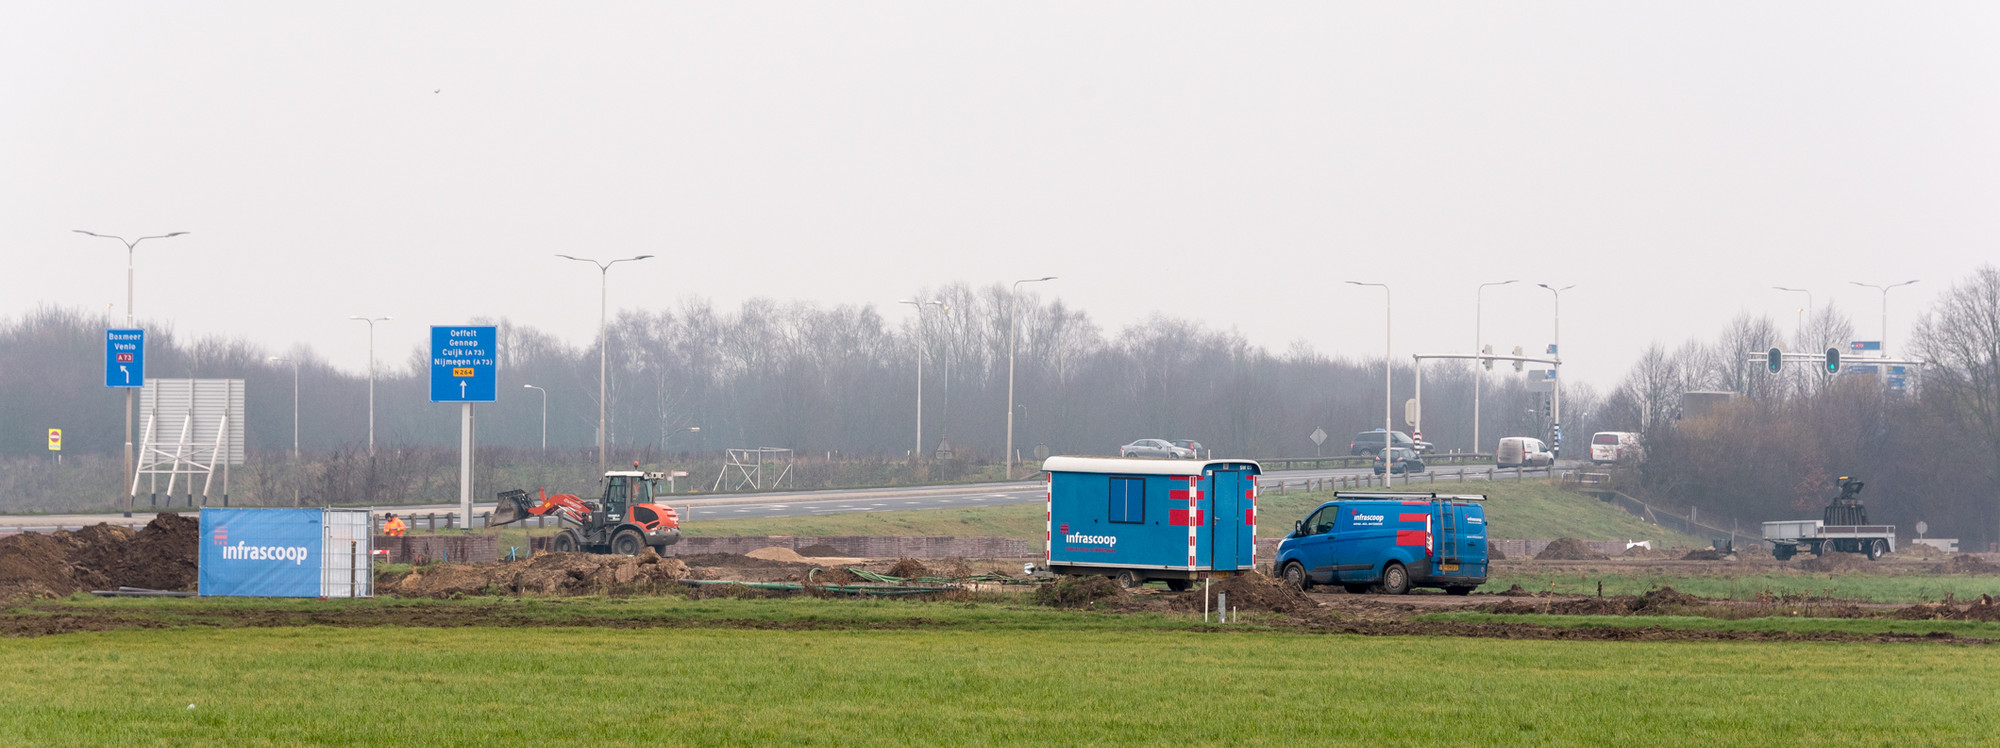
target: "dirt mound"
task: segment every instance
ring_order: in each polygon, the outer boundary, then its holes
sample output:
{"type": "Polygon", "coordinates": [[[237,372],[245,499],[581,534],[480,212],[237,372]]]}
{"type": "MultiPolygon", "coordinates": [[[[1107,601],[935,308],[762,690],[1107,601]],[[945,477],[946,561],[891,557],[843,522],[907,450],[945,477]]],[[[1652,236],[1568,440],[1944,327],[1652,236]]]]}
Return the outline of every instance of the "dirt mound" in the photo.
{"type": "Polygon", "coordinates": [[[1317,611],[1319,605],[1304,593],[1274,578],[1253,571],[1248,573],[1222,578],[1204,590],[1198,581],[1189,591],[1177,593],[1173,606],[1177,610],[1196,612],[1202,611],[1204,593],[1210,598],[1209,606],[1216,605],[1215,597],[1227,594],[1227,605],[1232,610],[1280,613],[1290,615],[1306,615],[1317,611]]]}
{"type": "Polygon", "coordinates": [[[813,557],[837,557],[842,555],[836,549],[829,545],[824,543],[811,545],[798,549],[798,554],[802,556],[813,557]]]}
{"type": "Polygon", "coordinates": [[[198,583],[198,571],[200,524],[198,518],[171,513],[160,513],[131,539],[117,575],[117,585],[164,590],[178,590],[193,589],[198,583]]]}
{"type": "Polygon", "coordinates": [[[1052,607],[1081,609],[1096,607],[1100,602],[1121,600],[1129,596],[1111,578],[1099,576],[1062,576],[1052,583],[1042,585],[1035,590],[1032,597],[1037,604],[1052,607]]]}
{"type": "Polygon", "coordinates": [[[1962,611],[1948,597],[1944,602],[1928,603],[1921,603],[1897,610],[1892,614],[1894,618],[1905,620],[1953,620],[2000,621],[2000,603],[1987,594],[1982,596],[1962,611]]]}
{"type": "Polygon", "coordinates": [[[799,553],[791,549],[782,547],[766,547],[753,550],[744,555],[751,558],[790,563],[798,563],[803,564],[811,562],[799,553]]]}
{"type": "Polygon", "coordinates": [[[1532,597],[1533,593],[1528,592],[1518,584],[1514,584],[1508,589],[1497,594],[1500,596],[1513,597],[1532,597]]]}
{"type": "Polygon", "coordinates": [[[841,585],[858,583],[863,580],[845,568],[835,568],[833,569],[817,569],[809,570],[805,581],[819,585],[841,585]]]}
{"type": "Polygon", "coordinates": [[[1506,554],[1501,550],[1499,546],[1489,543],[1488,548],[1488,560],[1503,560],[1507,559],[1506,554]]]}
{"type": "Polygon", "coordinates": [[[1807,571],[1824,573],[1843,572],[1857,570],[1867,565],[1865,557],[1859,554],[1834,552],[1830,554],[1817,556],[1803,561],[1798,564],[1799,568],[1807,571]]]}
{"type": "Polygon", "coordinates": [[[1608,556],[1593,550],[1581,540],[1574,538],[1560,538],[1552,542],[1533,557],[1537,560],[1608,560],[1608,556]]]}
{"type": "Polygon", "coordinates": [[[1672,557],[1664,551],[1651,548],[1644,546],[1634,545],[1627,548],[1620,556],[1629,559],[1667,559],[1672,557]]]}
{"type": "Polygon", "coordinates": [[[1894,555],[1900,557],[1930,559],[1942,558],[1951,554],[1933,545],[1917,543],[1908,543],[1901,546],[1895,551],[1894,555]]]}
{"type": "Polygon", "coordinates": [[[1679,592],[1670,587],[1662,587],[1637,596],[1623,596],[1541,601],[1509,600],[1479,607],[1480,612],[1508,614],[1609,615],[1627,616],[1636,615],[1673,615],[1684,611],[1688,608],[1706,605],[1707,601],[1699,597],[1679,592]]]}
{"type": "Polygon", "coordinates": [[[687,565],[677,558],[661,558],[648,550],[635,557],[573,553],[545,553],[526,563],[506,562],[468,564],[444,563],[423,566],[383,587],[382,591],[404,597],[446,597],[483,594],[566,595],[597,593],[625,593],[655,590],[689,576],[687,565]]]}
{"type": "Polygon", "coordinates": [[[930,576],[932,571],[915,559],[905,557],[899,559],[885,574],[908,579],[919,577],[930,576]]]}
{"type": "Polygon", "coordinates": [[[190,590],[197,582],[198,521],[164,512],[139,533],[106,524],[92,525],[73,532],[23,533],[0,539],[0,599],[15,597],[63,597],[79,591],[110,588],[122,585],[167,590],[190,590]]]}
{"type": "Polygon", "coordinates": [[[1978,556],[1970,554],[1959,554],[1951,557],[1949,562],[1933,567],[1932,572],[1938,574],[1959,574],[1982,575],[2000,574],[2000,565],[1989,562],[1978,556]]]}
{"type": "Polygon", "coordinates": [[[716,554],[696,554],[675,556],[690,567],[721,567],[733,569],[771,569],[798,570],[802,565],[812,562],[804,560],[798,562],[773,560],[742,555],[714,553],[716,554]]]}
{"type": "Polygon", "coordinates": [[[1727,552],[1712,548],[1687,551],[1679,560],[1694,560],[1715,561],[1732,560],[1735,556],[1727,552]]]}

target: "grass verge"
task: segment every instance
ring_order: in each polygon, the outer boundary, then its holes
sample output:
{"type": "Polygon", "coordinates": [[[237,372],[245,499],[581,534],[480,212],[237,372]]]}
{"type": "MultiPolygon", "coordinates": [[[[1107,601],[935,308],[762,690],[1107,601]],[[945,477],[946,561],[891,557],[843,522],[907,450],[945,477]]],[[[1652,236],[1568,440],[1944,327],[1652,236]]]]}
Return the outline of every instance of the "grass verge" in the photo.
{"type": "Polygon", "coordinates": [[[1947,633],[1956,637],[2000,639],[2000,623],[1977,621],[1942,621],[1869,618],[1760,617],[1736,619],[1723,619],[1695,616],[1624,616],[1525,614],[1497,614],[1474,612],[1448,612],[1417,616],[1414,620],[1477,623],[1527,624],[1556,627],[1666,628],[1670,629],[1806,633],[1833,632],[1867,635],[1891,634],[1917,636],[1936,633],[1947,633]]]}
{"type": "Polygon", "coordinates": [[[1665,574],[1644,572],[1627,572],[1526,570],[1496,564],[1484,590],[1503,590],[1517,584],[1527,591],[1566,594],[1597,594],[1600,581],[1605,595],[1635,595],[1661,587],[1671,587],[1681,592],[1713,599],[1750,600],[1765,596],[1808,596],[1880,603],[1911,603],[1939,601],[1950,593],[1963,602],[1985,594],[2000,596],[2000,576],[1810,574],[1777,570],[1731,576],[1720,573],[1665,574]]]}
{"type": "Polygon", "coordinates": [[[0,642],[0,683],[8,686],[10,709],[0,710],[0,733],[29,745],[167,744],[904,745],[914,744],[1605,745],[1676,742],[1700,745],[1831,744],[1964,745],[1985,743],[2000,724],[2000,692],[1989,687],[2000,649],[1868,644],[1656,644],[1133,631],[958,629],[935,631],[837,631],[323,628],[103,632],[0,642]],[[1824,668],[1835,660],[1869,667],[1824,668]]]}

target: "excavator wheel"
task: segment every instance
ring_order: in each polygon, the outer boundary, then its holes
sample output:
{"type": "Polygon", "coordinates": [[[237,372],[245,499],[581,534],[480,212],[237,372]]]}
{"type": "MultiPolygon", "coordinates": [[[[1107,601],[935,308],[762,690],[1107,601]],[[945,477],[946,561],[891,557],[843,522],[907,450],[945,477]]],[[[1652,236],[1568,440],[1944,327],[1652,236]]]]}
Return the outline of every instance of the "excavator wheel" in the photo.
{"type": "Polygon", "coordinates": [[[550,548],[552,552],[579,552],[581,545],[580,540],[573,529],[566,529],[556,535],[552,541],[550,548]]]}
{"type": "Polygon", "coordinates": [[[644,538],[639,532],[628,528],[615,533],[610,545],[611,552],[616,555],[637,556],[645,546],[644,538]]]}

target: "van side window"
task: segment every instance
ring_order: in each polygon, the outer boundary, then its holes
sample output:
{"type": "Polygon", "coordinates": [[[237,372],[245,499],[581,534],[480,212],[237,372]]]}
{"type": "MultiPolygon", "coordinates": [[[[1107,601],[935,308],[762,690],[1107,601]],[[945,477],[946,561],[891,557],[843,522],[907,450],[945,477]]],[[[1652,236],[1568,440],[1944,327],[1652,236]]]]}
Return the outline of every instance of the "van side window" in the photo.
{"type": "Polygon", "coordinates": [[[1115,523],[1143,523],[1145,514],[1144,509],[1144,480],[1139,478],[1112,477],[1110,483],[1108,521],[1115,523]]]}
{"type": "Polygon", "coordinates": [[[1332,532],[1339,514],[1339,509],[1337,505],[1323,508],[1306,521],[1305,526],[1306,534],[1311,535],[1326,534],[1332,532]]]}

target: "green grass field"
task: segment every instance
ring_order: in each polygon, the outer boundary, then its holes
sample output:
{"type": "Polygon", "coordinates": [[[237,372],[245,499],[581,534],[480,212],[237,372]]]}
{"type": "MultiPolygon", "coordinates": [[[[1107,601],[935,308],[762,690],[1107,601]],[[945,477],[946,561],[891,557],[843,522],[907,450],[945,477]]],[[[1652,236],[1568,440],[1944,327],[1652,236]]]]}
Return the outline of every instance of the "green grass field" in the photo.
{"type": "Polygon", "coordinates": [[[1596,594],[1601,581],[1605,595],[1633,595],[1664,586],[1683,592],[1707,598],[1745,600],[1756,599],[1760,594],[1783,595],[1803,595],[1882,603],[1908,603],[1938,601],[1951,593],[1964,602],[1985,594],[2000,596],[2000,576],[1953,576],[1931,575],[1808,574],[1773,571],[1732,576],[1718,573],[1663,574],[1647,572],[1529,571],[1497,564],[1483,590],[1491,591],[1504,590],[1516,584],[1529,591],[1568,594],[1596,594]]]}
{"type": "Polygon", "coordinates": [[[1660,644],[1363,637],[1262,632],[1218,633],[1148,630],[1082,630],[967,626],[925,631],[684,629],[342,628],[122,631],[0,641],[0,683],[10,696],[0,721],[4,742],[26,745],[961,745],[965,744],[1450,745],[1966,745],[1986,743],[2000,722],[2000,691],[1990,686],[2000,649],[1898,644],[1660,644]],[[1828,661],[1866,663],[1867,667],[1825,667],[1828,661]]]}
{"type": "MultiPolygon", "coordinates": [[[[1560,537],[1648,540],[1667,545],[1706,546],[1708,542],[1653,526],[1605,502],[1557,487],[1546,480],[1417,484],[1411,490],[1487,494],[1486,510],[1492,537],[1552,539],[1560,537]]],[[[752,536],[771,535],[832,536],[851,535],[1000,536],[1042,541],[1046,528],[1045,510],[1039,503],[1003,506],[690,522],[683,531],[690,535],[752,536]]],[[[1315,508],[1333,497],[1333,491],[1265,490],[1260,494],[1260,537],[1281,537],[1315,508]]]]}
{"type": "Polygon", "coordinates": [[[1709,630],[1808,633],[1831,632],[1871,635],[1890,634],[1921,636],[1940,632],[1967,638],[2000,639],[2000,623],[1977,621],[1917,621],[1875,618],[1830,618],[1770,616],[1736,619],[1722,619],[1693,616],[1613,616],[1591,615],[1501,614],[1471,612],[1449,612],[1418,616],[1416,620],[1485,623],[1508,623],[1563,627],[1593,627],[1695,629],[1709,630]]]}

